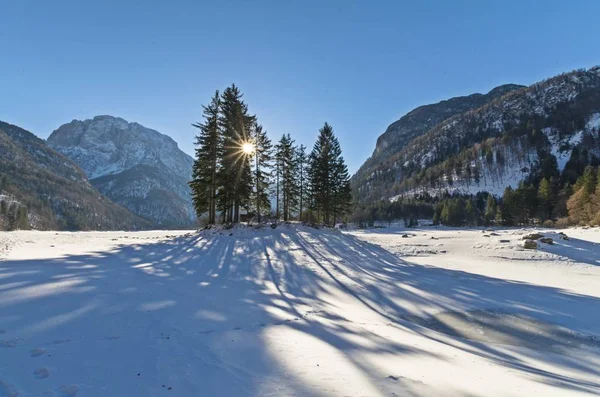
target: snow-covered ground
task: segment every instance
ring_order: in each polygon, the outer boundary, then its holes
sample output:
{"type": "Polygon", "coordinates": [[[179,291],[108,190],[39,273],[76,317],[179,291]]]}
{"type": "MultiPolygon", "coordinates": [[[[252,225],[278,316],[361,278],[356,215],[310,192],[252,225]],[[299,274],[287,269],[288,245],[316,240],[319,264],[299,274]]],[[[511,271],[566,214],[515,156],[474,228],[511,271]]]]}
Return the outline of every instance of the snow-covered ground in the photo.
{"type": "Polygon", "coordinates": [[[522,250],[522,236],[531,230],[396,229],[344,232],[281,226],[275,229],[191,233],[187,231],[58,233],[52,232],[0,233],[0,396],[539,396],[600,394],[600,229],[567,229],[568,241],[554,232],[541,231],[555,240],[556,245],[541,244],[537,251],[522,250]]]}

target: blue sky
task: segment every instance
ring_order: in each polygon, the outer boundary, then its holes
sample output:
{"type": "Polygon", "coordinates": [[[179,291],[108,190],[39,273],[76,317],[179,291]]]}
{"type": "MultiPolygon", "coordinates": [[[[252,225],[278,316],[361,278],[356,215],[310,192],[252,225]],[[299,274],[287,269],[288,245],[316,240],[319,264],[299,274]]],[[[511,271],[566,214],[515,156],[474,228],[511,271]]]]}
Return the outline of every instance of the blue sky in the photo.
{"type": "Polygon", "coordinates": [[[417,106],[460,95],[486,91],[503,83],[529,84],[555,74],[600,63],[600,1],[589,0],[565,1],[307,1],[56,1],[0,0],[0,120],[17,124],[44,138],[64,122],[106,114],[123,117],[172,136],[183,150],[192,154],[194,129],[189,125],[200,119],[201,108],[215,91],[236,82],[250,107],[274,140],[286,132],[311,148],[318,130],[326,120],[333,125],[352,173],[372,154],[376,139],[390,123],[417,106]]]}

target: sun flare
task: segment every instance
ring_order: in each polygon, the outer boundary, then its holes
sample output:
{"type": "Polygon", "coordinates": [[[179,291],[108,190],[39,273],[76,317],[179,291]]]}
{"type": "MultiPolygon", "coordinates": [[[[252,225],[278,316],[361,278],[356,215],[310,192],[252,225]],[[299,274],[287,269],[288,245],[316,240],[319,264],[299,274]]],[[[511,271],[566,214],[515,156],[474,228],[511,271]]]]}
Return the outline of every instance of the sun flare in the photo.
{"type": "Polygon", "coordinates": [[[253,143],[243,143],[242,145],[242,149],[244,153],[249,155],[250,154],[254,153],[255,148],[253,143]]]}

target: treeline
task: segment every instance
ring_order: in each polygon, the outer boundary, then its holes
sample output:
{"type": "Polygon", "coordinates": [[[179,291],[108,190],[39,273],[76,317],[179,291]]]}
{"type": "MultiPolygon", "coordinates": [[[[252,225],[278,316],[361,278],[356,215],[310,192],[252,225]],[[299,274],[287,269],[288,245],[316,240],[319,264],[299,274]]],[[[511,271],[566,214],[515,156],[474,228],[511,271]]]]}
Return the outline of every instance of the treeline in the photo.
{"type": "Polygon", "coordinates": [[[305,146],[296,144],[289,134],[284,134],[276,144],[272,143],[266,132],[258,122],[257,115],[251,115],[238,87],[233,85],[224,90],[221,95],[217,90],[209,105],[203,107],[203,121],[192,125],[200,130],[196,138],[196,148],[191,187],[194,206],[198,217],[209,224],[239,222],[245,218],[262,222],[265,216],[287,220],[298,219],[310,222],[320,222],[330,225],[344,219],[351,209],[351,195],[348,172],[339,143],[331,126],[326,123],[319,131],[319,135],[310,154],[305,146]]]}
{"type": "Polygon", "coordinates": [[[394,201],[382,200],[366,205],[361,205],[357,206],[350,217],[350,221],[362,228],[374,226],[376,222],[384,222],[389,224],[396,221],[403,220],[406,226],[416,226],[419,219],[432,219],[434,215],[434,206],[437,199],[426,194],[411,198],[399,198],[394,201]]]}
{"type": "Polygon", "coordinates": [[[415,224],[415,219],[432,219],[432,223],[453,226],[487,226],[494,225],[511,226],[541,224],[547,227],[564,227],[572,225],[600,225],[600,168],[588,165],[572,186],[567,180],[562,187],[559,178],[543,176],[539,181],[531,180],[521,182],[517,188],[507,187],[502,197],[498,198],[484,191],[475,195],[451,195],[446,193],[438,197],[423,195],[410,199],[401,198],[394,202],[382,201],[355,209],[351,219],[361,227],[372,226],[376,222],[391,222],[403,219],[407,227],[415,224]]]}

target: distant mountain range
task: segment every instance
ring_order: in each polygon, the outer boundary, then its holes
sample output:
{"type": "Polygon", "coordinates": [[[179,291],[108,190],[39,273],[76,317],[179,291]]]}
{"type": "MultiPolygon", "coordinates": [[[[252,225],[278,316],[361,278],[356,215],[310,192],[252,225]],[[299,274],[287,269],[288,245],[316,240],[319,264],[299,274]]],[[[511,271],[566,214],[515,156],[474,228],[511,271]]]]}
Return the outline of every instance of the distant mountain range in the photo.
{"type": "MultiPolygon", "coordinates": [[[[516,186],[534,174],[559,175],[547,169],[558,170],[562,182],[574,183],[586,164],[600,165],[600,66],[562,74],[527,87],[511,84],[499,86],[487,93],[454,98],[415,109],[391,124],[379,138],[373,154],[351,179],[355,200],[361,203],[425,193],[438,195],[449,192],[474,194],[483,190],[499,196],[507,186],[516,186]]],[[[24,224],[41,229],[129,229],[191,227],[195,221],[188,182],[191,178],[193,159],[179,149],[174,140],[152,129],[111,116],[99,116],[83,121],[75,120],[56,129],[46,141],[19,127],[0,121],[0,230],[24,224]]]]}
{"type": "Polygon", "coordinates": [[[98,192],[88,181],[84,172],[73,162],[48,146],[44,140],[21,128],[4,122],[0,122],[0,230],[18,228],[87,230],[111,230],[118,229],[133,230],[150,228],[152,224],[111,201],[98,192]]]}
{"type": "Polygon", "coordinates": [[[528,87],[511,84],[500,86],[483,95],[479,94],[455,98],[417,108],[390,125],[379,138],[373,154],[351,179],[356,200],[363,203],[426,192],[435,195],[445,192],[475,193],[484,190],[500,196],[506,186],[515,186],[536,170],[554,160],[565,178],[573,180],[583,162],[596,163],[600,157],[600,140],[598,133],[600,122],[600,66],[585,70],[579,70],[559,75],[528,87]]]}
{"type": "Polygon", "coordinates": [[[85,173],[93,186],[110,199],[160,227],[188,227],[194,224],[195,219],[188,182],[191,178],[193,159],[178,148],[177,143],[170,137],[136,123],[131,123],[121,118],[109,116],[97,116],[92,119],[82,121],[76,120],[61,126],[51,134],[47,141],[49,146],[75,162],[85,173]]]}

